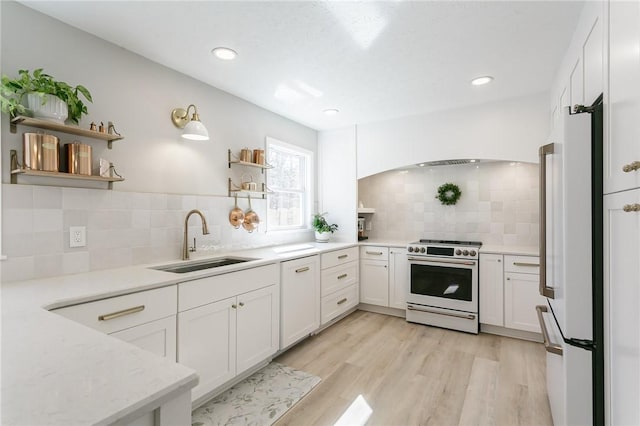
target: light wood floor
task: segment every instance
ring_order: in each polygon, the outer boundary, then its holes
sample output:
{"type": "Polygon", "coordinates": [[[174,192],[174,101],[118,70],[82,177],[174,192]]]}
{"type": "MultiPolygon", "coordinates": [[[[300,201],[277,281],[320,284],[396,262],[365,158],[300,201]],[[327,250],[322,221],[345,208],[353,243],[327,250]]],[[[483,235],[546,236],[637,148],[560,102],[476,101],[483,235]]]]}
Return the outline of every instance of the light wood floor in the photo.
{"type": "Polygon", "coordinates": [[[323,381],[309,394],[277,422],[275,426],[294,425],[333,425],[358,395],[362,395],[373,410],[367,425],[552,425],[545,383],[545,352],[542,344],[485,334],[474,335],[409,323],[400,318],[361,311],[357,311],[315,337],[310,338],[278,357],[275,361],[320,376],[323,381]]]}

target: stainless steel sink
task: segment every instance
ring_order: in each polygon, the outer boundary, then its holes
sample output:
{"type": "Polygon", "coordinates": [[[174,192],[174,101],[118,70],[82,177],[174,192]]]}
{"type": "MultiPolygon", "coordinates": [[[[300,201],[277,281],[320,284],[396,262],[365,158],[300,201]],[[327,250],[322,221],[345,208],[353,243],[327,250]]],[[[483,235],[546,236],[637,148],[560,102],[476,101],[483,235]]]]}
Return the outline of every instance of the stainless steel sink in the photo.
{"type": "Polygon", "coordinates": [[[239,263],[243,263],[248,261],[257,260],[253,258],[227,257],[222,257],[220,258],[210,259],[199,261],[151,267],[150,269],[176,273],[184,273],[208,269],[231,265],[239,263]]]}

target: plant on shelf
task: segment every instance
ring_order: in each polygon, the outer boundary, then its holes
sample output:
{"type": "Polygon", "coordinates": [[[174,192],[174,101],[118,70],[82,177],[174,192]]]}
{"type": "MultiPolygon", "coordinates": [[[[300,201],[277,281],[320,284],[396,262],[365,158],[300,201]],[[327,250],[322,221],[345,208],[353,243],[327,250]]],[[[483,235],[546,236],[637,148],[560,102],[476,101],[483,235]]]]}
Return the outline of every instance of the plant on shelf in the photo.
{"type": "MultiPolygon", "coordinates": [[[[88,89],[81,85],[73,87],[67,83],[55,80],[51,75],[43,73],[43,68],[35,69],[32,74],[27,70],[18,70],[19,77],[13,80],[4,74],[1,79],[0,92],[0,103],[2,112],[9,114],[13,117],[25,113],[26,108],[22,103],[24,95],[36,94],[30,98],[40,101],[40,106],[52,101],[50,96],[56,97],[67,106],[67,119],[77,125],[83,114],[87,114],[87,107],[79,97],[80,93],[87,101],[92,102],[92,98],[88,89]]],[[[65,122],[63,117],[53,118],[54,120],[65,122]]],[[[28,107],[33,109],[32,103],[28,107]]]]}
{"type": "Polygon", "coordinates": [[[314,214],[313,219],[312,225],[315,231],[315,237],[317,242],[328,242],[331,233],[335,232],[338,228],[338,224],[329,224],[324,217],[328,212],[323,213],[318,213],[314,214]]]}

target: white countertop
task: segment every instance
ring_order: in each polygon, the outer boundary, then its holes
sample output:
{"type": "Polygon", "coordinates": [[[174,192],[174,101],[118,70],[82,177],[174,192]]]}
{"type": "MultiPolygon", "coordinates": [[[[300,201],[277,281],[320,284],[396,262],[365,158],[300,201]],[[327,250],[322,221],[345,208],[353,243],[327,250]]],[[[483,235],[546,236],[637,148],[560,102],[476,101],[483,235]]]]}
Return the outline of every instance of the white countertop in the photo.
{"type": "Polygon", "coordinates": [[[539,254],[539,248],[536,246],[512,246],[490,245],[484,245],[479,249],[480,254],[500,254],[515,255],[538,256],[539,254]]]}
{"type": "Polygon", "coordinates": [[[54,308],[170,285],[177,283],[353,246],[358,243],[306,243],[304,248],[298,245],[271,247],[226,253],[216,253],[214,257],[233,256],[255,258],[259,260],[182,274],[153,270],[146,265],[2,284],[2,343],[1,424],[6,425],[75,425],[84,424],[107,425],[138,411],[141,415],[150,409],[154,400],[173,397],[197,385],[197,376],[194,370],[165,359],[48,311],[54,308]]]}

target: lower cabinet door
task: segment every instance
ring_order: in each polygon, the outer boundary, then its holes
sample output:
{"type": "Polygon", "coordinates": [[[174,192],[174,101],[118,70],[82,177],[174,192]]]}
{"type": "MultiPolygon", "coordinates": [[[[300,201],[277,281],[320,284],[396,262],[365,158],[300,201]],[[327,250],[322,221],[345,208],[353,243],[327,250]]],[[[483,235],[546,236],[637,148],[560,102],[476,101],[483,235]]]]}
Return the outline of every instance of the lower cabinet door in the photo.
{"type": "Polygon", "coordinates": [[[176,316],[174,315],[166,318],[161,319],[110,334],[110,335],[119,339],[133,344],[148,351],[167,358],[176,362],[176,316]]]}
{"type": "Polygon", "coordinates": [[[279,340],[279,289],[277,285],[264,288],[237,296],[237,354],[236,374],[240,374],[247,369],[254,366],[272,355],[278,350],[279,340]]]}
{"type": "Polygon", "coordinates": [[[505,316],[505,327],[510,328],[539,333],[541,332],[535,307],[546,304],[546,299],[539,294],[539,274],[505,273],[505,290],[504,294],[505,300],[504,304],[505,316]]]}
{"type": "Polygon", "coordinates": [[[195,400],[234,377],[236,373],[236,298],[233,297],[178,313],[178,362],[196,370],[199,376],[199,383],[192,391],[192,400],[195,400]]]}
{"type": "Polygon", "coordinates": [[[389,306],[395,308],[405,310],[407,305],[407,295],[409,292],[409,263],[408,258],[404,249],[391,249],[389,259],[390,259],[389,280],[389,306]]]}
{"type": "Polygon", "coordinates": [[[360,261],[360,302],[374,305],[385,306],[389,306],[389,288],[388,265],[388,261],[369,260],[365,259],[360,261]]]}
{"type": "Polygon", "coordinates": [[[284,349],[319,328],[320,324],[320,264],[319,255],[309,257],[281,263],[281,300],[280,349],[284,349]]]}

